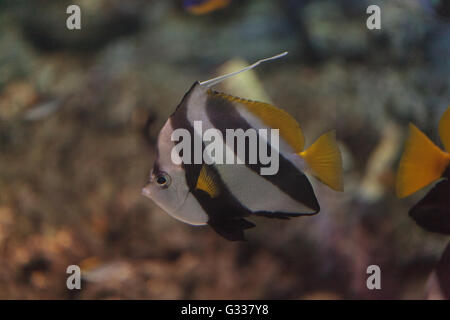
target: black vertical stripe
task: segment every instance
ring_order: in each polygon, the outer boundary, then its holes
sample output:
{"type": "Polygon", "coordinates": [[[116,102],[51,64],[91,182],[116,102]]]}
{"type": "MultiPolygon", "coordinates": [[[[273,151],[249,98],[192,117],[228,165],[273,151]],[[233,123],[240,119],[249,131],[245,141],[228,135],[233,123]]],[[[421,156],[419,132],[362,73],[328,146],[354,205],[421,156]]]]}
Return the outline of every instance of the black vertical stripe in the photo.
{"type": "MultiPolygon", "coordinates": [[[[208,224],[218,233],[229,240],[244,240],[244,230],[252,227],[255,225],[242,218],[251,215],[250,211],[240,204],[238,200],[231,193],[223,182],[214,166],[208,166],[208,170],[212,170],[213,174],[217,176],[215,180],[218,184],[218,187],[220,191],[218,197],[212,198],[204,191],[195,189],[200,172],[203,164],[194,164],[194,155],[192,151],[191,156],[191,164],[182,164],[184,170],[186,175],[186,180],[190,191],[199,203],[209,217],[208,224]]],[[[191,135],[191,150],[194,150],[194,129],[187,116],[188,104],[193,91],[200,85],[197,81],[186,94],[174,113],[170,117],[171,124],[173,129],[182,128],[188,130],[191,135]]]]}
{"type": "MultiPolygon", "coordinates": [[[[194,151],[194,138],[195,134],[194,129],[192,125],[189,121],[187,117],[187,111],[189,99],[196,87],[198,83],[194,83],[190,89],[184,96],[181,102],[177,107],[174,113],[169,117],[173,130],[180,128],[186,129],[190,133],[191,139],[191,150],[194,151]]],[[[186,173],[186,179],[189,189],[192,190],[195,188],[197,181],[202,165],[200,164],[194,164],[194,152],[191,152],[191,159],[190,164],[182,163],[182,166],[186,173]]]]}

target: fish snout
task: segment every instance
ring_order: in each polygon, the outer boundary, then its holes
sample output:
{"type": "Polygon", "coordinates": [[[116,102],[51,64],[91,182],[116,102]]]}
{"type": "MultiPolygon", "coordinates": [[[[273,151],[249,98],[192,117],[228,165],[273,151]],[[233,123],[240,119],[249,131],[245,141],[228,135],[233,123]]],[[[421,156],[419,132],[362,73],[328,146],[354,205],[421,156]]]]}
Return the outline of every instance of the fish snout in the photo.
{"type": "Polygon", "coordinates": [[[143,187],[145,188],[142,188],[141,194],[145,196],[146,197],[151,198],[150,185],[150,183],[147,184],[143,187]]]}

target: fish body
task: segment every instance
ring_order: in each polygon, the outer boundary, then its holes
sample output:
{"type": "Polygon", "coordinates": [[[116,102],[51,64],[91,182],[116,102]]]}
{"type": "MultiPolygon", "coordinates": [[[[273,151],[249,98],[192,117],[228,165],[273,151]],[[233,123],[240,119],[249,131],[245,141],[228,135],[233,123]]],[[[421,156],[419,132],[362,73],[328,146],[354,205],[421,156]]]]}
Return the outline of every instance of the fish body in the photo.
{"type": "Polygon", "coordinates": [[[445,20],[448,20],[450,17],[450,5],[448,1],[446,0],[421,0],[420,2],[424,9],[429,13],[445,20]]]}
{"type": "Polygon", "coordinates": [[[416,223],[428,231],[450,235],[450,168],[447,168],[442,177],[443,177],[442,181],[438,182],[409,212],[410,217],[414,219],[416,223]]]}
{"type": "MultiPolygon", "coordinates": [[[[217,233],[230,240],[244,240],[244,230],[256,226],[245,218],[253,215],[283,219],[304,215],[312,215],[319,212],[320,206],[305,172],[310,172],[335,190],[342,190],[342,169],[341,156],[335,140],[334,132],[323,135],[309,149],[304,150],[304,138],[298,123],[288,114],[282,110],[268,104],[238,98],[214,91],[197,81],[185,95],[181,102],[162,128],[157,141],[157,157],[148,183],[143,190],[143,194],[152,199],[172,217],[192,225],[210,225],[217,233]],[[279,129],[279,145],[273,149],[274,141],[258,135],[255,141],[259,149],[271,150],[271,156],[276,155],[278,163],[275,174],[261,174],[269,165],[260,159],[251,163],[251,138],[245,139],[245,159],[240,163],[227,164],[225,155],[228,151],[237,159],[239,155],[239,145],[227,139],[227,130],[248,132],[279,129]],[[198,128],[200,122],[204,133],[213,128],[217,133],[213,142],[220,141],[223,146],[223,161],[196,161],[194,152],[186,159],[186,153],[176,153],[174,162],[174,132],[187,132],[192,139],[180,141],[188,145],[194,151],[196,147],[194,140],[202,135],[198,128]],[[183,156],[185,161],[179,161],[183,156]]],[[[200,148],[201,154],[205,155],[205,150],[212,145],[212,139],[207,141],[203,138],[200,148]]]]}
{"type": "Polygon", "coordinates": [[[439,123],[439,134],[445,149],[443,151],[438,147],[416,127],[410,123],[410,134],[403,154],[401,159],[397,176],[397,195],[400,197],[406,197],[429,185],[434,182],[439,181],[418,203],[411,208],[409,214],[420,226],[429,231],[446,234],[450,234],[450,152],[450,110],[450,106],[442,117],[439,123]]]}
{"type": "Polygon", "coordinates": [[[209,13],[226,7],[230,4],[231,0],[185,0],[183,3],[184,8],[191,13],[197,15],[201,15],[209,13]]]}

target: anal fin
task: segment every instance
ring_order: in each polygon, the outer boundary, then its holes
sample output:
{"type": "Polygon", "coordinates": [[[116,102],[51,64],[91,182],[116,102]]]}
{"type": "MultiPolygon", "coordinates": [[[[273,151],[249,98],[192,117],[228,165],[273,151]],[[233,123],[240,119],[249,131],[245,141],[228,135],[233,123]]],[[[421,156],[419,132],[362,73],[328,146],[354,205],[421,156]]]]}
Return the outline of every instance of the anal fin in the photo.
{"type": "Polygon", "coordinates": [[[244,230],[255,227],[255,224],[242,218],[238,218],[236,219],[211,219],[208,223],[217,233],[228,240],[233,241],[245,241],[244,230]]]}

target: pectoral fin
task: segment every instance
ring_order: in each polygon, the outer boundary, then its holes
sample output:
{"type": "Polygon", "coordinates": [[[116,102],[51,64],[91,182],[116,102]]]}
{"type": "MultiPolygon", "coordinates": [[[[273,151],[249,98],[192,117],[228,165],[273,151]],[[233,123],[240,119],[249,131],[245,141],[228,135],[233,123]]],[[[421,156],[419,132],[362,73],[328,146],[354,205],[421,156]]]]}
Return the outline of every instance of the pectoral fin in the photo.
{"type": "Polygon", "coordinates": [[[196,186],[196,189],[201,190],[207,193],[211,198],[215,198],[216,197],[220,194],[220,190],[218,181],[218,177],[217,173],[213,170],[211,166],[203,165],[198,178],[196,186]]]}

